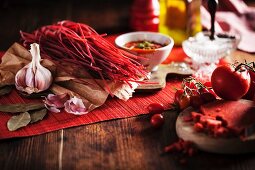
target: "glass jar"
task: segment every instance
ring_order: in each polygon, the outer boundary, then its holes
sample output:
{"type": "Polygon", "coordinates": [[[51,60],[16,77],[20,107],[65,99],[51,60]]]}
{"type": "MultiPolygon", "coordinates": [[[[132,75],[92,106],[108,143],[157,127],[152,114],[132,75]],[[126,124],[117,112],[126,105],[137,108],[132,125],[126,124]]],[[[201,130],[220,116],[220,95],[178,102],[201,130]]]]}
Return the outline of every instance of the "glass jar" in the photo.
{"type": "Polygon", "coordinates": [[[174,39],[175,43],[175,45],[181,45],[182,42],[189,37],[194,35],[202,30],[202,28],[200,16],[200,10],[201,0],[160,0],[159,32],[166,34],[170,36],[174,39]]]}

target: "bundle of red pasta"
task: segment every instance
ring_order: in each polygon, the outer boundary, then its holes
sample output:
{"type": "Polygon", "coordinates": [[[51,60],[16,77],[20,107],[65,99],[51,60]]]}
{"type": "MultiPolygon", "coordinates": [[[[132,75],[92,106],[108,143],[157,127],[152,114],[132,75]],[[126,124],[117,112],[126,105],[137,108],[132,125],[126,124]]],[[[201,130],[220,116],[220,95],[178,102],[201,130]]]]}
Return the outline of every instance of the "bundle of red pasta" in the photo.
{"type": "Polygon", "coordinates": [[[45,107],[52,112],[60,112],[64,110],[68,113],[79,115],[83,115],[104,104],[109,95],[115,96],[123,100],[127,100],[131,97],[134,90],[147,76],[148,72],[136,59],[139,57],[119,49],[109,42],[101,35],[87,25],[68,21],[63,21],[55,24],[42,27],[32,33],[21,32],[21,38],[23,46],[15,42],[1,58],[0,71],[0,95],[8,95],[12,90],[14,84],[17,91],[24,97],[38,96],[40,102],[34,104],[43,107],[43,111],[37,112],[33,114],[34,109],[23,103],[17,103],[4,105],[0,105],[0,112],[14,112],[18,115],[10,118],[7,124],[10,131],[12,131],[42,119],[47,112],[45,107]]]}
{"type": "MultiPolygon", "coordinates": [[[[105,39],[104,38],[105,34],[101,35],[99,34],[92,28],[87,25],[81,23],[77,23],[70,21],[62,21],[52,25],[44,26],[38,29],[31,33],[20,32],[21,34],[23,45],[28,49],[30,48],[30,44],[34,43],[38,43],[40,46],[42,58],[46,58],[49,59],[55,63],[58,61],[71,63],[76,65],[76,66],[85,68],[93,78],[100,78],[104,80],[121,81],[129,84],[131,82],[136,82],[140,80],[147,75],[147,72],[141,64],[136,61],[138,56],[133,55],[117,48],[112,44],[105,39]]],[[[61,65],[58,65],[64,69],[66,68],[61,65]]]]}

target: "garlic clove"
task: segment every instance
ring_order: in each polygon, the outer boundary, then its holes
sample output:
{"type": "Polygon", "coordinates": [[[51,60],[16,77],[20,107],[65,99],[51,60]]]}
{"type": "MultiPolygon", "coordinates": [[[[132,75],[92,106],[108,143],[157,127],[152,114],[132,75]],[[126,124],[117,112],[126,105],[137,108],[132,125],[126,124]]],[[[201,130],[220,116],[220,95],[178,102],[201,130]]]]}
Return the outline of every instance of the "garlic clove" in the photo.
{"type": "Polygon", "coordinates": [[[56,113],[60,112],[60,108],[63,108],[64,107],[64,103],[69,99],[69,95],[66,93],[64,93],[59,95],[49,94],[46,98],[45,96],[44,104],[45,102],[45,107],[50,111],[56,113]]]}
{"type": "Polygon", "coordinates": [[[25,85],[26,87],[26,82],[24,78],[26,75],[27,68],[25,66],[24,68],[20,70],[16,73],[15,80],[15,84],[18,90],[21,90],[25,85]]]}
{"type": "Polygon", "coordinates": [[[36,86],[38,90],[39,89],[42,91],[47,90],[51,84],[52,83],[52,79],[51,72],[47,69],[43,67],[40,65],[37,69],[37,70],[34,77],[35,78],[34,83],[35,81],[35,88],[36,86]],[[44,79],[44,81],[41,80],[44,79]]]}
{"type": "Polygon", "coordinates": [[[65,93],[58,95],[50,94],[46,97],[45,98],[44,102],[46,106],[58,108],[62,108],[64,107],[64,103],[69,99],[69,95],[66,93],[65,93]]]}
{"type": "Polygon", "coordinates": [[[78,98],[75,96],[69,100],[65,102],[64,107],[65,105],[65,111],[69,113],[71,113],[75,115],[80,115],[87,114],[88,112],[88,108],[86,108],[82,100],[83,99],[78,98]]]}
{"type": "Polygon", "coordinates": [[[35,76],[33,70],[31,68],[31,64],[29,64],[28,68],[26,70],[25,80],[26,86],[29,86],[27,87],[32,89],[35,88],[34,81],[35,83],[35,76]]]}
{"type": "Polygon", "coordinates": [[[50,86],[52,82],[52,77],[51,73],[47,68],[43,67],[40,63],[41,58],[40,53],[39,45],[35,43],[34,42],[31,46],[30,52],[32,56],[32,61],[20,70],[17,73],[15,77],[15,84],[16,88],[20,91],[23,91],[29,94],[36,93],[47,90],[50,86]]]}

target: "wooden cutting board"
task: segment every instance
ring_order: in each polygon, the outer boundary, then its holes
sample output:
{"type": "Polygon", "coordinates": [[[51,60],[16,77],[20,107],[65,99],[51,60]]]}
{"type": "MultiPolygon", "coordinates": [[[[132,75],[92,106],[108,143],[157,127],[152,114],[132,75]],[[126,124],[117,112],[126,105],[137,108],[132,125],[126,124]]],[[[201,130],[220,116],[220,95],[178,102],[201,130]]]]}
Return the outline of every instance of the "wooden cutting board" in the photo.
{"type": "Polygon", "coordinates": [[[187,122],[183,121],[183,117],[188,115],[193,109],[191,106],[180,113],[177,119],[176,124],[176,132],[179,138],[181,138],[184,140],[190,141],[194,143],[198,149],[205,151],[214,153],[229,154],[233,154],[248,153],[255,152],[255,140],[242,141],[240,138],[228,138],[230,139],[222,138],[215,138],[211,136],[201,133],[196,132],[193,128],[193,123],[191,122],[187,122]]]}
{"type": "Polygon", "coordinates": [[[252,54],[237,50],[235,51],[234,51],[229,55],[225,58],[226,61],[232,63],[236,61],[243,62],[248,61],[246,62],[251,62],[255,61],[255,54],[252,54]]]}
{"type": "MultiPolygon", "coordinates": [[[[173,74],[188,75],[192,75],[194,72],[195,71],[190,68],[190,65],[189,65],[184,62],[173,62],[169,64],[160,64],[157,71],[151,73],[151,77],[150,80],[146,80],[147,83],[141,85],[135,90],[138,91],[142,91],[159,90],[165,87],[166,83],[166,78],[168,74],[173,74]]],[[[233,52],[230,55],[225,58],[225,61],[228,62],[232,63],[235,61],[244,62],[245,60],[248,62],[254,61],[255,59],[255,55],[249,54],[238,50],[233,52]]]]}
{"type": "Polygon", "coordinates": [[[164,88],[166,85],[166,78],[168,74],[172,74],[187,75],[192,75],[194,72],[195,71],[191,69],[189,65],[183,62],[175,63],[177,62],[173,62],[169,64],[160,64],[157,71],[151,73],[151,75],[150,79],[145,81],[145,83],[140,85],[140,86],[136,89],[140,91],[147,90],[155,90],[164,88]]]}

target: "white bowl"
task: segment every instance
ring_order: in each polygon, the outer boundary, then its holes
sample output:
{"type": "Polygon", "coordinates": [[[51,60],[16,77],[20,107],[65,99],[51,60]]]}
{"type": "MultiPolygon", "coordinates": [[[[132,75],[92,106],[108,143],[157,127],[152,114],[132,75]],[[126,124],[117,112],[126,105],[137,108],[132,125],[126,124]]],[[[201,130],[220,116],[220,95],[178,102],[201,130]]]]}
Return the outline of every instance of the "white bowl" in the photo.
{"type": "Polygon", "coordinates": [[[139,59],[138,61],[145,66],[147,70],[152,71],[156,71],[158,67],[158,65],[162,63],[169,55],[172,49],[174,44],[174,40],[170,37],[161,33],[153,32],[137,31],[139,32],[132,32],[123,34],[119,36],[115,39],[115,43],[118,47],[134,54],[140,56],[144,57],[144,59],[139,59]],[[140,49],[142,50],[136,51],[135,51],[129,48],[125,47],[125,43],[126,44],[135,41],[148,41],[158,43],[163,45],[164,44],[166,46],[152,50],[140,49]]]}

